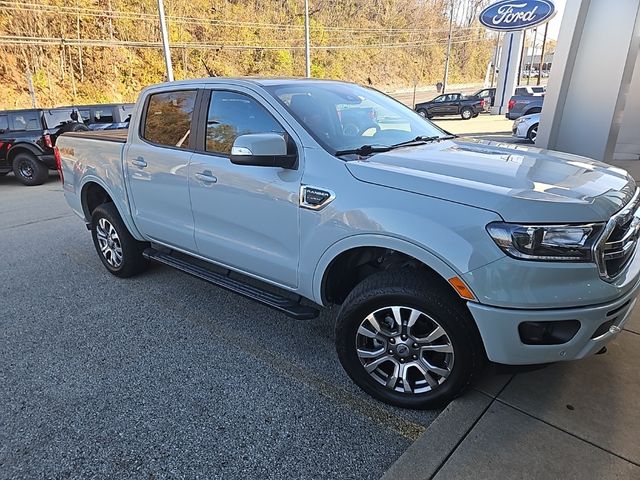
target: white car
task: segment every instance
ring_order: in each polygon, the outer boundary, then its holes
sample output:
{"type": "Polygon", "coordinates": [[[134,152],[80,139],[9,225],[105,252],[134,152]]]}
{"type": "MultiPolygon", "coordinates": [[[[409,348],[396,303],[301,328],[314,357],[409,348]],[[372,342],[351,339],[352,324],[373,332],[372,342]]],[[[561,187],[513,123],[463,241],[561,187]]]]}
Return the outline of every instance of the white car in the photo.
{"type": "Polygon", "coordinates": [[[537,136],[540,117],[540,113],[535,113],[533,114],[527,115],[520,117],[514,121],[512,129],[513,136],[519,138],[527,139],[533,143],[535,143],[537,136]]]}

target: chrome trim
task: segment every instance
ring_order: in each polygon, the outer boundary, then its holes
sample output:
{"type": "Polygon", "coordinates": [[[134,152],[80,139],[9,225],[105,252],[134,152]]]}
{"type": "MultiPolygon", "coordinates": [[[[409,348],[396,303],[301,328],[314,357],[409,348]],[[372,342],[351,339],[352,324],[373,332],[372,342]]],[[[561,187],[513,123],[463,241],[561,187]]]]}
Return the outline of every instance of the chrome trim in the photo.
{"type": "Polygon", "coordinates": [[[333,191],[326,188],[310,185],[301,185],[299,201],[301,209],[302,208],[308,209],[316,211],[320,210],[324,208],[332,202],[336,197],[335,193],[333,191]],[[313,205],[305,202],[305,193],[307,189],[315,189],[324,191],[330,194],[328,198],[322,203],[318,205],[313,205]]]}
{"type": "Polygon", "coordinates": [[[608,274],[606,262],[613,259],[622,258],[627,255],[629,250],[637,247],[640,234],[640,189],[637,189],[631,199],[620,211],[613,215],[607,223],[603,231],[599,240],[594,244],[593,255],[601,278],[608,282],[613,282],[622,274],[625,268],[633,257],[633,253],[629,255],[628,259],[618,272],[613,275],[608,274]],[[607,243],[608,239],[616,228],[629,222],[632,222],[622,239],[607,243]]]}

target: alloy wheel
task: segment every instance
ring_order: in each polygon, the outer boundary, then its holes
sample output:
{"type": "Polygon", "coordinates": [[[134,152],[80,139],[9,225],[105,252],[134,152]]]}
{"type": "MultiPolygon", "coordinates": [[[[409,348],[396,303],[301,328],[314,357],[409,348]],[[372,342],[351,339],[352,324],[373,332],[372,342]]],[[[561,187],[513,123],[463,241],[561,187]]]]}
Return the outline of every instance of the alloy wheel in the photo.
{"type": "Polygon", "coordinates": [[[415,308],[404,306],[391,306],[376,310],[370,314],[361,322],[356,335],[356,346],[358,358],[367,373],[376,381],[392,391],[407,394],[418,394],[432,391],[444,383],[452,371],[454,360],[454,349],[451,340],[440,324],[430,316],[415,308]]]}
{"type": "Polygon", "coordinates": [[[96,235],[101,253],[109,264],[110,265],[115,268],[119,268],[122,264],[123,258],[123,253],[120,239],[116,230],[110,222],[105,218],[100,218],[96,230],[96,235]]]}

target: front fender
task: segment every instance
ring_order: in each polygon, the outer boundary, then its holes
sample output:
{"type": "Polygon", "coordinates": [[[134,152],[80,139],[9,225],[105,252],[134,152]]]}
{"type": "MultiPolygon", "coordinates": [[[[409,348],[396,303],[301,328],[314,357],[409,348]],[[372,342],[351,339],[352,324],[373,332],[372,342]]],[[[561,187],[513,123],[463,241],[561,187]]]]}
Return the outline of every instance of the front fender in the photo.
{"type": "Polygon", "coordinates": [[[447,262],[422,247],[409,241],[388,235],[368,234],[357,234],[338,241],[325,250],[319,260],[313,273],[312,286],[313,299],[319,304],[323,306],[322,289],[323,280],[328,267],[334,259],[344,252],[359,247],[377,247],[395,250],[418,260],[431,268],[446,280],[458,274],[447,262]]]}

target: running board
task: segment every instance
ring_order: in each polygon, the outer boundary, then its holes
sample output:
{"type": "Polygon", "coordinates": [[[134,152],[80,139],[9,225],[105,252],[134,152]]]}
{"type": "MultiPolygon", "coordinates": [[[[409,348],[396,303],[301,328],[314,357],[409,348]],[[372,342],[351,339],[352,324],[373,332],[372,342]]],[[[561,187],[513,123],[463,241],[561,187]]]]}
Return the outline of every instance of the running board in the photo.
{"type": "Polygon", "coordinates": [[[263,304],[296,319],[303,320],[315,318],[319,315],[319,311],[312,307],[303,305],[291,299],[259,288],[222,274],[214,272],[188,261],[148,247],[143,253],[144,257],[152,261],[166,265],[225,289],[263,304]]]}

